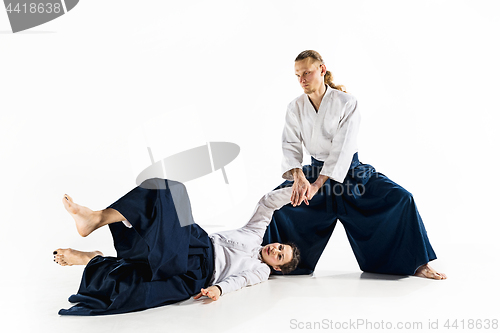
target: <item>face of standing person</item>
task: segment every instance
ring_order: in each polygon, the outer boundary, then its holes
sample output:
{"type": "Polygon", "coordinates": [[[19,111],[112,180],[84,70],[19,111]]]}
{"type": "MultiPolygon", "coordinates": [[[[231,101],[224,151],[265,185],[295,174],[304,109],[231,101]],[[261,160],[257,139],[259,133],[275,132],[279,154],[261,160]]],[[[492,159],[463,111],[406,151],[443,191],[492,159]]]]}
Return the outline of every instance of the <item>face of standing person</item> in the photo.
{"type": "Polygon", "coordinates": [[[311,58],[307,58],[295,62],[295,73],[303,90],[305,94],[309,95],[320,91],[320,90],[324,84],[324,76],[326,72],[326,66],[315,60],[311,58]]]}
{"type": "Polygon", "coordinates": [[[268,244],[262,248],[262,252],[261,253],[263,261],[267,264],[273,267],[273,269],[277,271],[281,271],[280,266],[290,262],[293,256],[293,251],[291,246],[278,243],[271,243],[273,244],[268,244]]]}

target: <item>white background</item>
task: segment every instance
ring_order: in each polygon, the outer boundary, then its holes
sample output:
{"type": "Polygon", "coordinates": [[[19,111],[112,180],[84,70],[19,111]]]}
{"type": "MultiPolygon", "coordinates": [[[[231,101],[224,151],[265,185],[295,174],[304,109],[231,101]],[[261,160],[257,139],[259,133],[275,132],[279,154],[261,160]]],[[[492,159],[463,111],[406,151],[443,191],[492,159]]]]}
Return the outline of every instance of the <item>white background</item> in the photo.
{"type": "MultiPolygon", "coordinates": [[[[226,168],[231,185],[224,188],[220,171],[188,184],[196,220],[209,231],[239,227],[247,220],[259,198],[281,182],[280,166],[281,156],[280,138],[287,104],[302,92],[294,76],[293,59],[305,48],[320,51],[337,84],[343,84],[357,99],[363,122],[358,140],[360,161],[371,164],[413,193],[438,259],[435,266],[449,275],[447,293],[439,297],[437,284],[418,285],[428,292],[422,304],[444,311],[440,318],[459,313],[458,319],[480,318],[499,311],[486,304],[488,299],[500,296],[496,281],[498,257],[498,142],[499,83],[498,8],[497,1],[189,1],[82,1],[67,14],[51,22],[17,34],[11,32],[7,14],[0,10],[0,113],[1,227],[0,240],[2,253],[1,310],[3,324],[50,331],[88,328],[89,322],[111,331],[135,327],[153,312],[159,319],[169,314],[167,307],[121,316],[67,320],[56,315],[59,308],[68,307],[66,297],[76,292],[83,267],[60,267],[52,262],[52,251],[60,246],[87,250],[100,249],[108,255],[115,255],[108,229],[103,227],[87,238],[80,238],[60,201],[66,192],[77,202],[96,210],[106,207],[135,186],[135,176],[151,163],[146,148],[152,147],[156,160],[209,141],[231,141],[242,147],[239,157],[226,168]],[[109,317],[137,321],[137,325],[120,326],[109,317]]],[[[361,282],[357,266],[340,223],[318,266],[318,276],[346,272],[361,282]]],[[[331,315],[329,310],[339,298],[355,307],[363,290],[355,283],[352,291],[330,299],[312,298],[311,302],[323,305],[301,320],[313,320],[331,315]]],[[[285,331],[292,314],[259,312],[267,327],[285,331]]],[[[188,308],[195,317],[207,316],[204,326],[214,317],[211,311],[188,302],[188,308]]],[[[362,311],[340,308],[337,321],[367,315],[362,311]]],[[[246,290],[228,296],[237,304],[249,302],[245,297],[254,297],[246,290]]],[[[216,327],[220,331],[238,326],[219,318],[216,327]]],[[[405,304],[418,301],[405,293],[405,304]]],[[[169,326],[151,326],[147,329],[161,331],[169,326]]],[[[385,296],[375,294],[371,301],[380,302],[385,296]]],[[[294,294],[303,292],[299,283],[293,287],[294,294]]],[[[255,287],[257,294],[270,286],[255,287]]],[[[389,291],[399,282],[389,281],[389,291]]],[[[309,297],[318,291],[308,288],[309,297]]],[[[282,279],[267,282],[272,286],[282,279]]]]}

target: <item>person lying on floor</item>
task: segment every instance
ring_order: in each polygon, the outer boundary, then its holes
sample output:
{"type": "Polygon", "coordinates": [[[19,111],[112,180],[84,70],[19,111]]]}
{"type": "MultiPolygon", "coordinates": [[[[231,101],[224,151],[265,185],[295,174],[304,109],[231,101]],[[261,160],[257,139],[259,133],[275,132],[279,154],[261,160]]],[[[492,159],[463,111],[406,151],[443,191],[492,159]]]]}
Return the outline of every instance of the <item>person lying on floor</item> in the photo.
{"type": "Polygon", "coordinates": [[[68,309],[60,309],[59,315],[99,315],[131,312],[178,302],[194,296],[195,300],[205,295],[215,301],[224,294],[265,281],[269,278],[272,268],[285,274],[295,269],[300,259],[299,249],[293,244],[274,243],[261,246],[262,239],[274,211],[290,202],[291,187],[270,192],[262,197],[248,223],[239,229],[215,233],[208,236],[206,232],[193,221],[186,189],[182,183],[158,178],[153,178],[145,181],[104,210],[95,211],[75,203],[69,195],[64,195],[63,200],[64,207],[75,220],[78,233],[85,238],[97,229],[106,225],[110,228],[117,253],[116,257],[105,256],[99,251],[88,252],[60,248],[54,251],[54,261],[62,266],[86,265],[77,294],[70,296],[69,301],[77,304],[68,309]],[[191,222],[182,221],[181,215],[188,216],[191,222]]]}

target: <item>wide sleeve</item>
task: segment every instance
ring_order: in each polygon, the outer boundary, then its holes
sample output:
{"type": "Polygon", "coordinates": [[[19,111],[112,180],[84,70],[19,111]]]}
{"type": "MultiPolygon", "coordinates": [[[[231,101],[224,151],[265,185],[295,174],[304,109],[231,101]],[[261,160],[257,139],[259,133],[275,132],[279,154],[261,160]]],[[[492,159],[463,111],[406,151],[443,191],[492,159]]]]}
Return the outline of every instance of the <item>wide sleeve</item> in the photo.
{"type": "Polygon", "coordinates": [[[271,270],[266,264],[261,264],[258,268],[251,270],[247,270],[242,272],[238,274],[231,275],[227,277],[222,281],[215,283],[222,289],[222,295],[226,294],[230,292],[235,291],[247,286],[251,286],[265,281],[269,278],[271,270]]]}
{"type": "Polygon", "coordinates": [[[295,168],[302,168],[303,155],[302,144],[302,139],[298,115],[289,107],[286,114],[284,129],[282,135],[282,149],[283,153],[282,162],[282,178],[289,180],[293,180],[293,175],[291,170],[295,168]]]}
{"type": "Polygon", "coordinates": [[[259,238],[258,244],[260,244],[265,233],[266,229],[272,218],[274,211],[291,202],[292,187],[287,187],[270,192],[264,195],[259,201],[252,216],[246,225],[241,228],[242,231],[249,232],[258,236],[259,238]]]}
{"type": "Polygon", "coordinates": [[[351,98],[345,105],[344,110],[339,122],[337,130],[332,141],[331,149],[328,156],[325,160],[320,174],[328,177],[336,181],[341,183],[343,182],[351,164],[353,156],[357,151],[357,138],[360,122],[360,115],[357,109],[357,101],[355,98],[351,98]]]}

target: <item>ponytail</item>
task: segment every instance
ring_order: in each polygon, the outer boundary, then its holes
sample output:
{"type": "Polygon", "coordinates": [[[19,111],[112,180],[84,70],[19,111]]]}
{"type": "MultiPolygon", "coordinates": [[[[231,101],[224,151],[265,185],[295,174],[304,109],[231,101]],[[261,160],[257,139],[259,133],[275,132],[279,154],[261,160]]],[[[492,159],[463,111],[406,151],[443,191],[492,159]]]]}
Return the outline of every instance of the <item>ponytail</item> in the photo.
{"type": "Polygon", "coordinates": [[[335,85],[333,82],[333,76],[330,71],[326,71],[324,78],[324,80],[325,84],[329,85],[332,89],[336,89],[341,91],[347,93],[346,89],[344,85],[335,85]]]}

